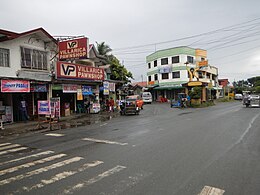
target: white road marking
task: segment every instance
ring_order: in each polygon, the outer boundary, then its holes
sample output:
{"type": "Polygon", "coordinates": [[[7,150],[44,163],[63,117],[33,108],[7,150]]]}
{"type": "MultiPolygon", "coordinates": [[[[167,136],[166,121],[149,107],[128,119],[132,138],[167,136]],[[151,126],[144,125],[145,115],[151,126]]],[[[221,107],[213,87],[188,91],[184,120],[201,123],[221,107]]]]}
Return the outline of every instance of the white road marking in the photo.
{"type": "Polygon", "coordinates": [[[224,190],[217,188],[209,186],[204,186],[204,187],[200,193],[200,194],[197,195],[223,195],[225,191],[226,190],[224,190]]]}
{"type": "Polygon", "coordinates": [[[75,158],[68,159],[51,165],[41,168],[28,172],[25,174],[23,174],[8,178],[0,181],[0,186],[11,183],[12,182],[24,179],[25,178],[40,174],[44,172],[50,171],[50,170],[64,166],[72,163],[75,162],[79,161],[83,159],[83,157],[73,157],[75,158]]]}
{"type": "Polygon", "coordinates": [[[64,134],[50,133],[49,134],[45,134],[46,136],[50,136],[59,137],[64,136],[64,134]]]}
{"type": "Polygon", "coordinates": [[[0,155],[7,154],[8,153],[15,152],[23,150],[28,149],[28,147],[20,147],[18,148],[7,150],[0,152],[0,155]]]}
{"type": "Polygon", "coordinates": [[[106,177],[110,176],[126,168],[125,166],[121,166],[119,165],[115,167],[98,175],[97,176],[90,179],[77,184],[64,190],[62,194],[73,194],[73,192],[81,189],[82,188],[97,182],[101,180],[106,177]]]}
{"type": "Polygon", "coordinates": [[[128,143],[123,143],[112,141],[106,140],[102,140],[91,138],[83,138],[82,140],[86,141],[90,141],[100,143],[112,144],[121,145],[128,145],[128,143]]]}
{"type": "Polygon", "coordinates": [[[3,146],[10,145],[12,143],[2,143],[1,145],[0,143],[0,147],[3,146]]]}
{"type": "Polygon", "coordinates": [[[20,146],[19,144],[11,144],[13,145],[3,146],[5,147],[0,147],[0,150],[3,150],[13,148],[20,146]]]}
{"type": "Polygon", "coordinates": [[[104,126],[108,124],[109,123],[103,123],[105,124],[101,124],[100,126],[104,126]]]}
{"type": "Polygon", "coordinates": [[[103,163],[103,161],[95,161],[91,163],[86,163],[82,166],[76,170],[72,171],[67,171],[60,173],[57,174],[48,180],[41,180],[41,182],[30,187],[24,187],[20,190],[10,193],[12,194],[17,193],[21,193],[21,191],[25,191],[28,192],[32,190],[37,189],[44,187],[49,184],[52,184],[61,180],[66,179],[66,178],[76,174],[84,171],[89,168],[97,166],[103,163]]]}
{"type": "Polygon", "coordinates": [[[64,154],[58,154],[53,156],[52,156],[42,159],[30,162],[17,166],[13,167],[3,170],[0,171],[0,176],[3,175],[17,171],[20,169],[24,168],[28,168],[34,166],[38,164],[43,164],[43,163],[51,161],[56,159],[61,158],[68,155],[64,154]]]}
{"type": "Polygon", "coordinates": [[[44,152],[43,152],[27,156],[16,159],[11,160],[4,162],[0,163],[0,167],[2,165],[11,163],[19,161],[26,159],[37,157],[44,155],[46,155],[54,153],[54,151],[46,151],[44,152]]]}

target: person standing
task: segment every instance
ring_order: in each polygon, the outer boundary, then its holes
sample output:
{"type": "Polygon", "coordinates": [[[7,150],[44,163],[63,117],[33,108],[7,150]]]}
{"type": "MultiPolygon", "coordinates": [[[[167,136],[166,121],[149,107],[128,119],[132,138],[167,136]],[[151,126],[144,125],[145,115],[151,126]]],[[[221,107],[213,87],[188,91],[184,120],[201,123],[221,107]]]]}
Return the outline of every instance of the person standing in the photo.
{"type": "Polygon", "coordinates": [[[109,111],[110,111],[114,112],[114,103],[115,105],[114,100],[111,96],[109,103],[110,103],[110,107],[109,111]]]}
{"type": "Polygon", "coordinates": [[[27,103],[23,98],[20,102],[20,107],[19,107],[21,114],[22,121],[26,122],[29,118],[27,112],[27,103]]]}

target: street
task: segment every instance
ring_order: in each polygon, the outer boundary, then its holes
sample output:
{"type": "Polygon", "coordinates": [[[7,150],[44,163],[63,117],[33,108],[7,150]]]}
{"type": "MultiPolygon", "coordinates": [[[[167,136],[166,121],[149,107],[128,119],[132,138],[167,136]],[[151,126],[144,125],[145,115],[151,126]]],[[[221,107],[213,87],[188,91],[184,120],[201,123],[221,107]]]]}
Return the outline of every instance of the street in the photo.
{"type": "Polygon", "coordinates": [[[246,108],[238,101],[229,103],[219,103],[215,106],[204,108],[190,108],[184,109],[172,108],[166,103],[154,103],[150,105],[145,105],[140,115],[122,116],[92,125],[41,133],[27,134],[2,138],[0,144],[0,194],[83,194],[114,195],[118,194],[131,195],[155,195],[164,194],[189,195],[206,194],[201,192],[206,185],[221,192],[213,194],[258,195],[260,191],[260,108],[246,108]]]}

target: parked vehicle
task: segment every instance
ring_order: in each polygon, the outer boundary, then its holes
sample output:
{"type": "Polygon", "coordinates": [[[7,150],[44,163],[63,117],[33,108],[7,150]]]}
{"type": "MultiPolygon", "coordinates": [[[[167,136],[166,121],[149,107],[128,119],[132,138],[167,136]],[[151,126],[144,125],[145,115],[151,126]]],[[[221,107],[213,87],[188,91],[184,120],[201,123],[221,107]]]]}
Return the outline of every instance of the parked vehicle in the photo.
{"type": "Polygon", "coordinates": [[[152,94],[149,92],[143,92],[141,95],[142,98],[144,103],[148,103],[151,104],[152,102],[152,94]]]}
{"type": "Polygon", "coordinates": [[[260,95],[252,94],[250,97],[250,106],[253,107],[260,107],[260,95]]]}
{"type": "Polygon", "coordinates": [[[235,95],[234,99],[237,100],[242,100],[243,99],[243,95],[241,94],[235,94],[235,95]]]}

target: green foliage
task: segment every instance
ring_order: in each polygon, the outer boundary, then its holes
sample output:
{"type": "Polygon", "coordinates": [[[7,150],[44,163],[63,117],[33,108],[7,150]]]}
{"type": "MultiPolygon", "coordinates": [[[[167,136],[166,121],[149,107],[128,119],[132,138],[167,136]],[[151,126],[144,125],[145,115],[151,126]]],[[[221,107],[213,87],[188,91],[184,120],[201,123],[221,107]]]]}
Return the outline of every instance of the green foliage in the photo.
{"type": "Polygon", "coordinates": [[[192,89],[193,90],[189,92],[189,97],[190,95],[191,99],[201,99],[202,93],[202,88],[200,87],[195,87],[192,89]]]}
{"type": "Polygon", "coordinates": [[[111,54],[112,50],[109,46],[110,45],[105,44],[105,42],[101,42],[100,44],[96,42],[97,46],[97,51],[98,49],[99,54],[105,57],[107,64],[110,64],[111,72],[112,72],[111,79],[116,80],[127,82],[125,83],[130,82],[130,79],[133,79],[133,76],[131,72],[127,70],[113,54],[111,54]]]}
{"type": "Polygon", "coordinates": [[[260,93],[260,86],[256,86],[255,88],[255,92],[258,93],[260,93]]]}

